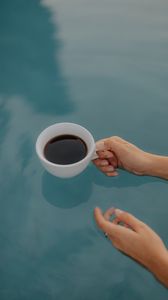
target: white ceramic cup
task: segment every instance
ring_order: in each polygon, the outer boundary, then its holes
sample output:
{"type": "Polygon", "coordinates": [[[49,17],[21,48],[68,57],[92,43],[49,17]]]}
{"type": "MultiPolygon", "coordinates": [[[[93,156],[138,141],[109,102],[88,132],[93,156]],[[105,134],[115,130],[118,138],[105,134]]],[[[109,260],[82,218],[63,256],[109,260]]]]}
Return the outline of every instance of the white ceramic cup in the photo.
{"type": "Polygon", "coordinates": [[[53,175],[58,177],[65,178],[71,177],[75,176],[79,174],[87,167],[91,160],[92,160],[98,157],[97,156],[95,149],[95,142],[93,137],[91,133],[85,128],[77,124],[73,123],[57,123],[48,127],[40,133],[40,134],[37,139],[36,144],[36,151],[39,158],[42,164],[47,171],[53,175]],[[72,164],[62,165],[53,163],[47,160],[44,155],[44,148],[48,141],[57,136],[63,135],[65,134],[74,135],[79,137],[80,138],[86,143],[87,147],[87,155],[81,160],[77,162],[72,164]]]}

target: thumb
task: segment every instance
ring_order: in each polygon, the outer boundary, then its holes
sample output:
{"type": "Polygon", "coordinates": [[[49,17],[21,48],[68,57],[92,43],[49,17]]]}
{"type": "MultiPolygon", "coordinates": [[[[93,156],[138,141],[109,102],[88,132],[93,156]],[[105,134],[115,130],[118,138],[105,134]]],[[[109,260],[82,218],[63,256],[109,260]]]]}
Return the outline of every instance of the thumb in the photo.
{"type": "Polygon", "coordinates": [[[109,150],[113,151],[114,153],[119,154],[122,147],[122,139],[118,137],[111,137],[113,138],[109,138],[105,140],[104,141],[104,147],[109,150]]]}
{"type": "Polygon", "coordinates": [[[145,224],[131,214],[123,211],[119,209],[115,209],[115,214],[119,220],[120,221],[125,223],[130,226],[131,226],[131,227],[135,232],[139,232],[139,231],[145,224]]]}

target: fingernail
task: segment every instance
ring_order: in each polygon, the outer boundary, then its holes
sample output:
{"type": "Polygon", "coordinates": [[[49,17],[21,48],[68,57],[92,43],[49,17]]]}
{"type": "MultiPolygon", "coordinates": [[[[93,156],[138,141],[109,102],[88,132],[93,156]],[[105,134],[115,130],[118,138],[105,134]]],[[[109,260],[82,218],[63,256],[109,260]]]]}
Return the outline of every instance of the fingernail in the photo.
{"type": "Polygon", "coordinates": [[[119,209],[115,209],[115,215],[118,216],[122,213],[123,213],[123,211],[119,209]]]}
{"type": "Polygon", "coordinates": [[[114,171],[114,167],[113,166],[109,166],[108,168],[108,172],[114,171]]]}
{"type": "Polygon", "coordinates": [[[107,166],[108,164],[108,162],[106,161],[102,161],[101,164],[101,166],[107,166]]]}
{"type": "Polygon", "coordinates": [[[119,173],[115,171],[114,174],[116,176],[120,175],[119,174],[119,173]]]}

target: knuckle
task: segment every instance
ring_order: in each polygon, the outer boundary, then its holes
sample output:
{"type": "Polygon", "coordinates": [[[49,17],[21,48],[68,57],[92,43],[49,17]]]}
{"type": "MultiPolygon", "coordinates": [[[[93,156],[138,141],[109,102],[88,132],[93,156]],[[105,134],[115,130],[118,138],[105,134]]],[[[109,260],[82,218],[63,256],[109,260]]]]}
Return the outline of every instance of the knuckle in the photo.
{"type": "Polygon", "coordinates": [[[100,166],[102,165],[100,160],[99,159],[96,163],[97,168],[98,167],[102,167],[100,166]]]}
{"type": "Polygon", "coordinates": [[[124,214],[126,218],[130,218],[134,216],[132,214],[127,212],[123,212],[123,214],[124,214]]]}
{"type": "Polygon", "coordinates": [[[114,136],[110,139],[113,139],[115,141],[121,141],[121,138],[118,136],[114,136]]]}
{"type": "Polygon", "coordinates": [[[139,222],[138,224],[139,230],[143,230],[147,228],[147,225],[140,221],[139,222]]]}
{"type": "Polygon", "coordinates": [[[120,214],[124,219],[125,220],[131,220],[129,219],[133,216],[129,213],[127,212],[121,212],[121,214],[120,214]]]}
{"type": "Polygon", "coordinates": [[[112,141],[118,141],[119,139],[119,137],[117,136],[113,136],[109,139],[112,141]]]}

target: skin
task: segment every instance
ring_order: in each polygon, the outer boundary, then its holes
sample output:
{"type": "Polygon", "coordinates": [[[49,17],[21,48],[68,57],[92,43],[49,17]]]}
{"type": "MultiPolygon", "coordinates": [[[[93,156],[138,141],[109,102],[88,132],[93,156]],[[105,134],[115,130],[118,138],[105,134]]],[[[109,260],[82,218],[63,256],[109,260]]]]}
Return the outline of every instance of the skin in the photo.
{"type": "MultiPolygon", "coordinates": [[[[131,257],[144,266],[163,284],[168,288],[168,252],[161,238],[148,226],[130,214],[122,211],[118,209],[110,208],[103,214],[100,208],[95,208],[94,215],[97,225],[102,231],[106,233],[108,237],[111,241],[114,247],[131,257]],[[110,221],[111,216],[114,216],[113,221],[110,221]],[[121,221],[123,225],[119,225],[121,221]]],[[[122,168],[137,175],[148,175],[161,177],[168,180],[168,157],[160,156],[148,153],[140,149],[134,145],[118,137],[112,137],[98,141],[96,146],[98,157],[94,162],[100,171],[107,175],[112,177],[118,175],[117,168],[122,168]]]]}
{"type": "Polygon", "coordinates": [[[117,168],[121,168],[133,173],[137,175],[147,175],[160,177],[168,180],[168,157],[164,156],[155,155],[144,151],[134,145],[123,139],[119,137],[113,137],[109,138],[98,141],[96,145],[98,157],[100,157],[93,162],[99,169],[101,171],[108,176],[118,176],[117,168]]]}

